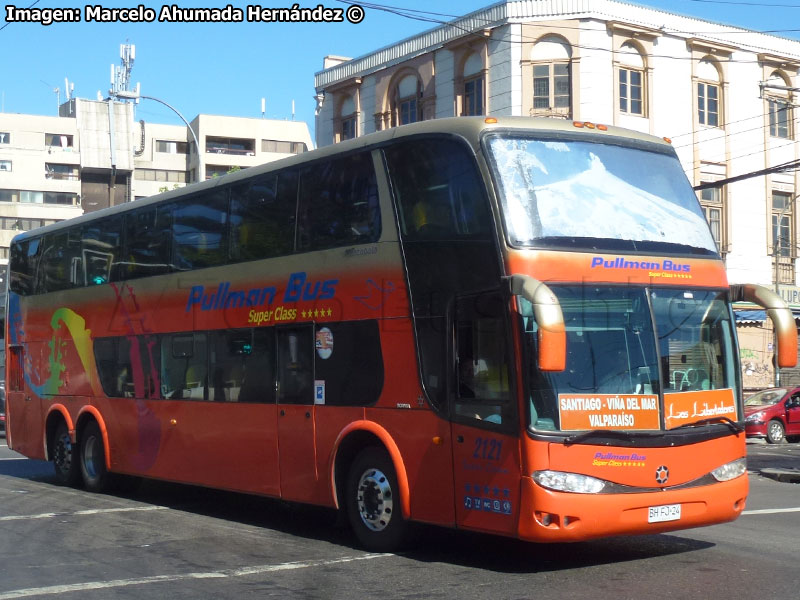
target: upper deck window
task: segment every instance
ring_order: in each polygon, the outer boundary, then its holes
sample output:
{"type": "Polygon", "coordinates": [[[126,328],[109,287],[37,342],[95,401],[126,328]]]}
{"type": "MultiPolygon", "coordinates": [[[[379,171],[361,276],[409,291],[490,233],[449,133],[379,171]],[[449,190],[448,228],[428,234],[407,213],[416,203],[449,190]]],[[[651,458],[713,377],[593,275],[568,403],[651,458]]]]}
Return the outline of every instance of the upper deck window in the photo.
{"type": "Polygon", "coordinates": [[[591,248],[595,249],[716,254],[716,246],[696,197],[676,156],[654,145],[638,142],[622,145],[622,141],[605,138],[602,143],[562,136],[558,139],[537,139],[521,136],[492,136],[488,144],[495,171],[509,242],[516,246],[591,248]]]}
{"type": "Polygon", "coordinates": [[[442,139],[426,139],[404,142],[391,147],[385,151],[394,190],[397,198],[401,232],[405,240],[421,240],[473,238],[477,235],[484,238],[491,229],[491,218],[482,190],[482,184],[473,160],[463,145],[452,140],[442,139]]]}

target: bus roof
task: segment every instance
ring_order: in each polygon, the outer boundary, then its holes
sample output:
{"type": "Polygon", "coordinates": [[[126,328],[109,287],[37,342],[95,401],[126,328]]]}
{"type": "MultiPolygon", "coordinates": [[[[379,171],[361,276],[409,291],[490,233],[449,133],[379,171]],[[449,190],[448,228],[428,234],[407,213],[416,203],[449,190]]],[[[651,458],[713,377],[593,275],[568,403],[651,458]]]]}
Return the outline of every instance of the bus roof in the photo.
{"type": "MultiPolygon", "coordinates": [[[[545,132],[584,132],[587,136],[597,134],[597,125],[577,121],[537,117],[493,117],[477,116],[433,119],[391,128],[293,156],[281,159],[152,196],[96,211],[29,231],[19,233],[12,240],[11,244],[30,238],[36,238],[46,233],[90,222],[153,204],[157,204],[220,186],[234,184],[238,181],[285,168],[374,146],[381,146],[393,140],[419,135],[448,134],[461,136],[476,147],[482,131],[515,129],[545,132]]],[[[620,127],[603,125],[605,134],[613,137],[659,144],[666,147],[672,147],[666,139],[620,127]]]]}

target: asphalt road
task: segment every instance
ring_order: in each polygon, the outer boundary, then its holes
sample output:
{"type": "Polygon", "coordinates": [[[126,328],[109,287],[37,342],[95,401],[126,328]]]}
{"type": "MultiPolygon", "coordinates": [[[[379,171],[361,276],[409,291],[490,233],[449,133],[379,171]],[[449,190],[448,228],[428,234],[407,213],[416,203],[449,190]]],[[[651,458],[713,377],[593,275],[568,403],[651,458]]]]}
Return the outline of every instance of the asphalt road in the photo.
{"type": "Polygon", "coordinates": [[[103,599],[130,598],[210,599],[231,598],[438,598],[499,599],[504,598],[683,599],[746,598],[797,599],[800,595],[797,573],[797,541],[800,530],[800,486],[762,477],[757,470],[773,466],[800,470],[800,445],[748,444],[751,490],[745,514],[735,523],[669,534],[609,539],[577,544],[535,545],[508,539],[427,527],[421,529],[414,549],[400,554],[376,555],[360,551],[348,530],[337,526],[331,511],[287,505],[279,501],[149,481],[136,490],[117,495],[96,495],[54,485],[50,464],[23,459],[8,449],[0,437],[0,600],[15,598],[103,599]]]}

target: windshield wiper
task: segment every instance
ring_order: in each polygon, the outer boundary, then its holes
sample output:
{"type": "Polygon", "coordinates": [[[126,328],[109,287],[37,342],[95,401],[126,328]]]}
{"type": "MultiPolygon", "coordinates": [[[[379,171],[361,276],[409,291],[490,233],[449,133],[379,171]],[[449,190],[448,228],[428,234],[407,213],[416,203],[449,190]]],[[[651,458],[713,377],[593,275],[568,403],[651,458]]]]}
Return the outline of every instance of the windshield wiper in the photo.
{"type": "Polygon", "coordinates": [[[564,438],[563,443],[567,446],[577,444],[592,438],[609,438],[617,440],[622,440],[631,442],[638,438],[645,437],[649,438],[663,436],[665,432],[632,432],[621,430],[612,430],[598,429],[596,430],[591,430],[564,438]]]}
{"type": "Polygon", "coordinates": [[[729,418],[724,416],[715,416],[688,423],[685,423],[673,429],[673,431],[678,429],[721,423],[727,425],[735,433],[740,433],[745,431],[745,428],[729,418]]]}

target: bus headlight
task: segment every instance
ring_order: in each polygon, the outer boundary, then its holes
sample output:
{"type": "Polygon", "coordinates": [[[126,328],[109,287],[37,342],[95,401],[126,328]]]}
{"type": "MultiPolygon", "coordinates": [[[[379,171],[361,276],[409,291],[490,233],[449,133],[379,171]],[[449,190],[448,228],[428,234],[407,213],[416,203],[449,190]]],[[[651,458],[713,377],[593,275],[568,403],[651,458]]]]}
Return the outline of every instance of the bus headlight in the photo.
{"type": "Polygon", "coordinates": [[[723,482],[734,479],[746,473],[747,467],[746,458],[740,458],[719,467],[711,471],[711,473],[717,481],[723,482]]]}
{"type": "Polygon", "coordinates": [[[601,492],[605,486],[605,482],[596,478],[580,474],[548,470],[533,472],[532,477],[536,483],[543,487],[558,491],[588,494],[595,494],[601,492]]]}

